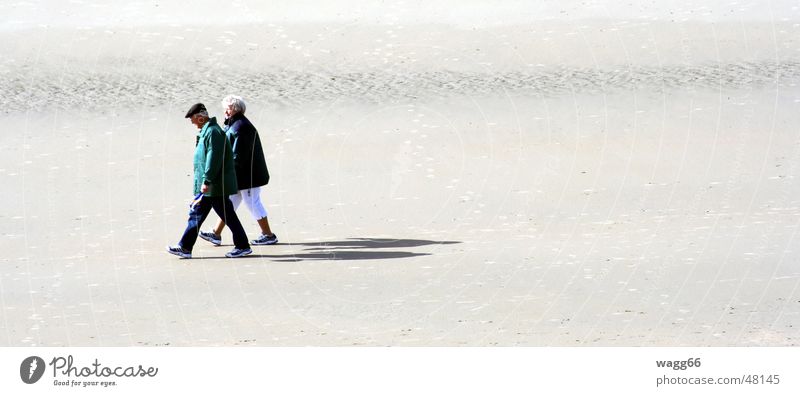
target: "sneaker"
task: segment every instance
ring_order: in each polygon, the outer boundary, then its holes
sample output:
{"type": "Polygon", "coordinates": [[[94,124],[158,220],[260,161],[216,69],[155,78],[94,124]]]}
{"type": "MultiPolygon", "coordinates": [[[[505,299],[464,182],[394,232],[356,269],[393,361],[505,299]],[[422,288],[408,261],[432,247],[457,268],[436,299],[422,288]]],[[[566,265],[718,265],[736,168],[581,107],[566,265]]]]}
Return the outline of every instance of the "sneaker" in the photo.
{"type": "Polygon", "coordinates": [[[241,249],[235,248],[231,251],[225,254],[225,256],[229,258],[236,258],[241,257],[252,254],[252,250],[249,248],[245,249],[241,249]]]}
{"type": "Polygon", "coordinates": [[[278,239],[276,234],[269,235],[269,236],[262,234],[260,237],[250,242],[251,244],[256,245],[272,245],[277,243],[278,239]]]}
{"type": "Polygon", "coordinates": [[[211,243],[216,246],[220,246],[222,242],[221,237],[221,236],[216,234],[212,231],[201,231],[199,234],[200,238],[205,240],[211,243]]]}
{"type": "Polygon", "coordinates": [[[186,250],[179,245],[174,245],[176,246],[168,246],[167,248],[167,252],[174,255],[178,256],[182,258],[187,258],[187,259],[192,257],[191,252],[186,250]]]}

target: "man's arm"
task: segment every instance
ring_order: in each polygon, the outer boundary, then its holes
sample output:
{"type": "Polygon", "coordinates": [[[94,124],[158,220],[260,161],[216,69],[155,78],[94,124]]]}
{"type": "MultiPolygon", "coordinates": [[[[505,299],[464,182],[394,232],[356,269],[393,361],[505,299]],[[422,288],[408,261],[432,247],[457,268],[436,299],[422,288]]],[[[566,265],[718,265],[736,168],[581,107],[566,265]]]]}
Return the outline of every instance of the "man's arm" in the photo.
{"type": "Polygon", "coordinates": [[[213,183],[215,179],[217,179],[220,174],[223,163],[223,158],[225,146],[225,136],[217,131],[208,134],[206,145],[206,158],[204,174],[204,185],[203,190],[208,190],[205,186],[213,183]]]}

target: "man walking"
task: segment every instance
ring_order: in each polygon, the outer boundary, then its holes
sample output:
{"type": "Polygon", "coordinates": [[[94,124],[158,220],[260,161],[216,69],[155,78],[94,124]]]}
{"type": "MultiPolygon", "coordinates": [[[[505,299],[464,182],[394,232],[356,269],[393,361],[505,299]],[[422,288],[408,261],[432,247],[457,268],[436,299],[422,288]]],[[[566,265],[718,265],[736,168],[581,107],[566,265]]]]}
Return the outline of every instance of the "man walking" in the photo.
{"type": "Polygon", "coordinates": [[[252,253],[246,234],[228,196],[238,192],[231,145],[225,134],[217,123],[216,118],[210,118],[203,103],[197,103],[191,107],[184,117],[199,129],[194,157],[194,195],[198,198],[191,207],[187,226],[178,244],[167,248],[168,252],[183,258],[191,258],[191,253],[198,236],[200,227],[212,209],[228,226],[232,233],[235,248],[226,254],[226,257],[234,258],[248,255],[252,253]]]}

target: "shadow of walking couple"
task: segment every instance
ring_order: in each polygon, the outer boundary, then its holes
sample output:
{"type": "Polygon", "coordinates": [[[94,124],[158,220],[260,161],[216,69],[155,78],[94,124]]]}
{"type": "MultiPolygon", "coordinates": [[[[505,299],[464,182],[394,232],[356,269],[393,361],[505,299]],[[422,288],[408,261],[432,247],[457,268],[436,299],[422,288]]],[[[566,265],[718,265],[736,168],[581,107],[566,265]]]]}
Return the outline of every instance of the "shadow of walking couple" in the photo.
{"type": "Polygon", "coordinates": [[[462,243],[458,241],[438,241],[415,239],[365,238],[349,238],[345,240],[317,242],[289,243],[282,243],[283,246],[297,246],[300,251],[296,253],[275,255],[267,254],[256,254],[248,257],[260,257],[282,262],[294,262],[310,260],[362,260],[395,259],[431,255],[432,253],[413,252],[399,249],[412,248],[434,245],[448,245],[462,243]]]}

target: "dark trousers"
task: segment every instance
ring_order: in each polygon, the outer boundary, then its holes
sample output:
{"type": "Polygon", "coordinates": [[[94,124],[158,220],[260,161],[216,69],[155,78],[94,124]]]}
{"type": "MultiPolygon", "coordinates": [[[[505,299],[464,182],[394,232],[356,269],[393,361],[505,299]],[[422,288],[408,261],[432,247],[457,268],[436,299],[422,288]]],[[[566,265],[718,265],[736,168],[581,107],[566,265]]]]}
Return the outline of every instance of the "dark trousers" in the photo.
{"type": "Polygon", "coordinates": [[[222,219],[232,232],[235,247],[241,249],[246,249],[250,247],[246,234],[236,214],[232,204],[228,196],[216,197],[209,197],[203,196],[199,203],[190,209],[188,222],[187,226],[179,243],[182,248],[191,252],[199,234],[200,227],[212,209],[216,212],[218,216],[222,219]]]}

